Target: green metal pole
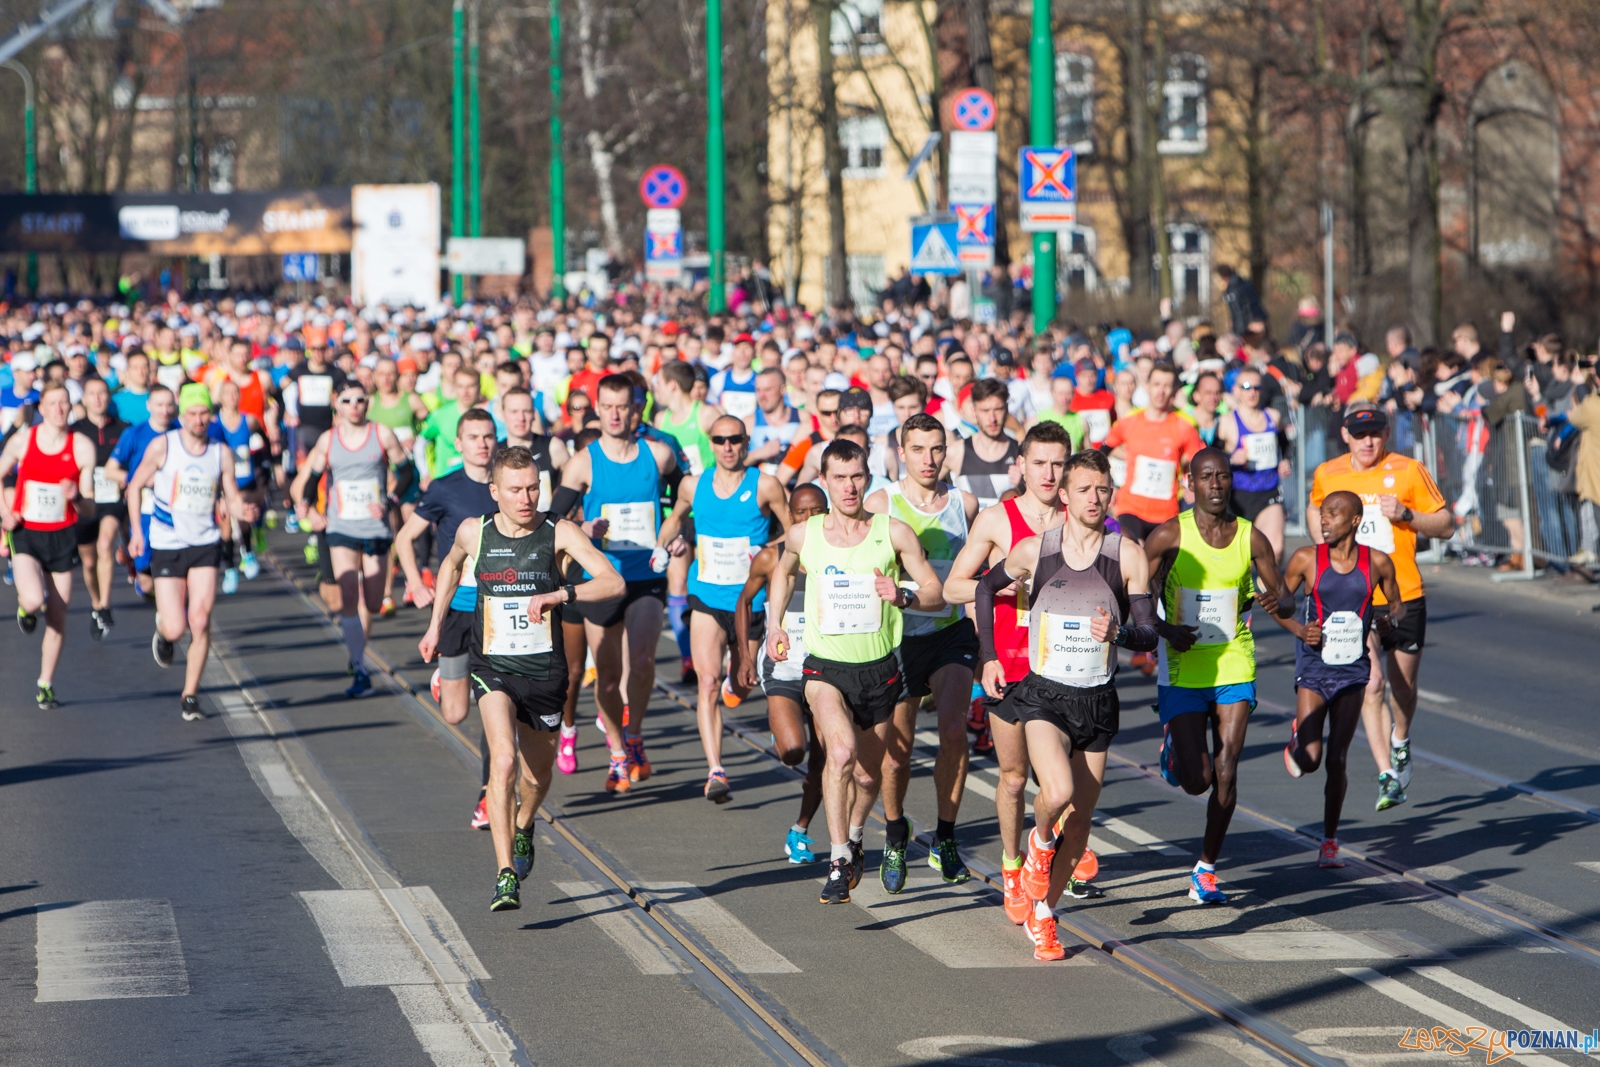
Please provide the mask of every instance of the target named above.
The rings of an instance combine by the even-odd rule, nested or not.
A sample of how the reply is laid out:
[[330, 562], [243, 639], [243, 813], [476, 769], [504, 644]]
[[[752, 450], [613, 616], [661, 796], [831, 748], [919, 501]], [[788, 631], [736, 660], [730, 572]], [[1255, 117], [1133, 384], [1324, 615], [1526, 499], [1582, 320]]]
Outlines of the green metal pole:
[[562, 138], [561, 107], [562, 78], [559, 0], [551, 0], [550, 31], [550, 75], [551, 109], [550, 129], [551, 145], [550, 178], [552, 249], [552, 296], [559, 300], [565, 297], [564, 277], [566, 270], [564, 158]]
[[[452, 22], [452, 168], [451, 235], [456, 237], [465, 236], [464, 109], [464, 0], [454, 0]], [[463, 278], [459, 275], [452, 275], [452, 292], [457, 305], [463, 300]]]
[[469, 14], [468, 95], [470, 139], [468, 149], [469, 175], [470, 234], [475, 237], [482, 236], [480, 107], [479, 84], [479, 0], [473, 0]]
[[726, 310], [725, 278], [725, 220], [724, 183], [725, 152], [723, 128], [723, 94], [721, 0], [707, 0], [706, 19], [708, 118], [707, 148], [707, 224], [710, 261], [710, 287], [708, 297], [709, 311], [715, 314]]
[[[13, 70], [23, 79], [25, 92], [24, 133], [25, 193], [30, 194], [37, 193], [36, 131], [34, 82], [30, 73], [18, 60], [5, 61], [4, 66]], [[25, 281], [31, 296], [38, 291], [38, 254], [30, 251], [27, 256]]]
[[[1031, 89], [1030, 112], [1030, 138], [1033, 145], [1053, 145], [1055, 140], [1054, 66], [1053, 36], [1050, 0], [1033, 0], [1030, 46]], [[1057, 234], [1036, 232], [1033, 236], [1034, 263], [1032, 300], [1035, 334], [1043, 333], [1054, 320], [1057, 308]]]

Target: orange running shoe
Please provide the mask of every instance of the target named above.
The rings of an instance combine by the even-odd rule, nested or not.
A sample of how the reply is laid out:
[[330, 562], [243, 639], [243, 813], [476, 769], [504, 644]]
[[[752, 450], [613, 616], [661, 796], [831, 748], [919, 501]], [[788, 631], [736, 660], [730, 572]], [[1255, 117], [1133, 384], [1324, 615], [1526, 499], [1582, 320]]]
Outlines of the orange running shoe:
[[624, 735], [624, 743], [629, 765], [629, 776], [632, 782], [641, 782], [648, 779], [652, 773], [652, 769], [644, 750], [642, 736], [634, 736]]
[[1058, 961], [1065, 958], [1065, 950], [1058, 940], [1056, 920], [1053, 915], [1042, 919], [1030, 914], [1025, 925], [1025, 929], [1034, 946], [1034, 958], [1041, 961]]
[[1131, 656], [1131, 666], [1139, 670], [1146, 676], [1153, 675], [1157, 666], [1157, 657], [1154, 653], [1136, 652]]
[[610, 758], [610, 763], [605, 783], [605, 790], [609, 793], [619, 794], [628, 792], [632, 787], [631, 766], [631, 761], [626, 754], [620, 756], [613, 754]]
[[1020, 865], [1015, 868], [1002, 868], [1004, 892], [1004, 911], [1008, 920], [1017, 925], [1026, 923], [1030, 908], [1030, 903], [1022, 887], [1022, 869]]
[[738, 707], [742, 702], [743, 698], [734, 692], [730, 685], [731, 679], [725, 679], [722, 684], [721, 691], [721, 698], [723, 705], [731, 710]]
[[1048, 895], [1051, 870], [1056, 851], [1055, 847], [1046, 849], [1039, 845], [1036, 830], [1029, 834], [1027, 856], [1021, 869], [1021, 884], [1025, 894], [1030, 901], [1044, 900]]
[[1090, 882], [1096, 877], [1099, 871], [1098, 859], [1092, 849], [1085, 849], [1084, 854], [1076, 866], [1073, 877], [1076, 881], [1085, 882]]

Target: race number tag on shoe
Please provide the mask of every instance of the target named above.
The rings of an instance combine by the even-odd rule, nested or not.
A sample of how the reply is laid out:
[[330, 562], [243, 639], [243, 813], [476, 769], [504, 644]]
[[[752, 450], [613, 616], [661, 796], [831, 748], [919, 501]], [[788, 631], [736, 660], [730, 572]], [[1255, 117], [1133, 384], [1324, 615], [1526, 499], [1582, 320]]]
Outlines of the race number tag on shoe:
[[1135, 458], [1132, 482], [1128, 489], [1132, 494], [1153, 499], [1165, 500], [1173, 498], [1177, 467], [1174, 461], [1140, 455]]
[[1389, 519], [1383, 515], [1380, 504], [1368, 503], [1363, 506], [1363, 515], [1355, 537], [1357, 543], [1390, 554], [1395, 551], [1394, 531]]
[[61, 486], [54, 484], [32, 481], [24, 483], [25, 498], [21, 516], [26, 522], [40, 524], [60, 523], [65, 521], [66, 498]]
[[1245, 434], [1241, 443], [1246, 454], [1248, 470], [1263, 471], [1276, 469], [1279, 462], [1279, 452], [1277, 434], [1272, 432]]
[[607, 521], [608, 527], [602, 539], [602, 547], [612, 551], [629, 549], [648, 550], [654, 548], [657, 535], [656, 520], [656, 505], [653, 501], [632, 503], [602, 504], [602, 517]]
[[1177, 620], [1177, 625], [1198, 627], [1196, 645], [1224, 644], [1232, 640], [1238, 631], [1238, 592], [1236, 588], [1202, 590], [1180, 588], [1181, 617]]
[[719, 585], [743, 585], [749, 575], [751, 558], [749, 538], [714, 538], [700, 534], [697, 539], [698, 580], [708, 584]]
[[1333, 612], [1322, 624], [1323, 638], [1321, 657], [1324, 663], [1331, 666], [1349, 665], [1359, 661], [1365, 648], [1362, 619], [1357, 613], [1349, 611]]
[[807, 579], [819, 583], [820, 633], [832, 635], [875, 633], [880, 630], [882, 623], [882, 602], [875, 589], [875, 575], [863, 575], [823, 574]]
[[336, 482], [338, 501], [338, 517], [342, 520], [365, 520], [374, 518], [373, 509], [379, 502], [379, 492], [377, 479], [354, 479]]
[[780, 681], [798, 681], [802, 679], [802, 669], [805, 657], [804, 639], [805, 617], [804, 612], [786, 611], [783, 618], [783, 629], [790, 639], [786, 660], [773, 662], [773, 679]]
[[485, 655], [506, 657], [534, 655], [553, 652], [550, 611], [544, 612], [539, 623], [533, 623], [528, 615], [529, 599], [525, 597], [497, 597], [489, 596], [485, 598], [483, 651]]
[[106, 475], [104, 467], [96, 467], [93, 471], [93, 499], [96, 504], [113, 504], [118, 501], [120, 494], [120, 487]]
[[197, 467], [187, 467], [182, 469], [175, 480], [171, 508], [172, 512], [190, 515], [209, 515], [214, 511], [217, 482], [204, 470]]
[[[945, 620], [954, 618], [958, 607], [947, 604], [944, 608], [934, 611], [928, 611], [905, 609], [905, 615], [912, 616]], [[939, 578], [942, 584], [947, 579], [954, 561], [952, 560], [929, 558], [928, 562]], [[908, 588], [915, 590], [920, 590], [918, 583], [907, 581], [902, 583]]]
[[1089, 617], [1041, 612], [1040, 632], [1036, 638], [1036, 671], [1050, 680], [1078, 687], [1089, 687], [1102, 684], [1109, 679], [1109, 643], [1096, 640], [1091, 634]]

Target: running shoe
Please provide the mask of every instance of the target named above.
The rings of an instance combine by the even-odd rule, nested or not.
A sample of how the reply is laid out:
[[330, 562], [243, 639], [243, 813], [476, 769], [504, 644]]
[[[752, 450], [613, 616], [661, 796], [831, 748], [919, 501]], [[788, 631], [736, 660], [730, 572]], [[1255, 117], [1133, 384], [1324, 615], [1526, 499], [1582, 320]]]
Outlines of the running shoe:
[[936, 841], [934, 847], [929, 853], [928, 866], [941, 874], [944, 881], [949, 884], [961, 884], [970, 880], [970, 872], [961, 860], [956, 842], [953, 838]]
[[687, 687], [697, 687], [698, 677], [691, 657], [681, 657], [681, 684]]
[[719, 769], [709, 773], [704, 789], [704, 795], [707, 800], [720, 805], [729, 802], [733, 795], [725, 771]]
[[1341, 857], [1337, 840], [1329, 838], [1322, 841], [1320, 848], [1318, 864], [1320, 868], [1343, 868], [1345, 864]]
[[430, 568], [424, 567], [420, 572], [423, 585], [430, 590], [434, 590], [436, 583], [436, 577], [434, 573]]
[[1056, 851], [1054, 846], [1047, 849], [1039, 844], [1036, 830], [1030, 832], [1028, 840], [1027, 855], [1021, 870], [1021, 877], [1023, 890], [1030, 901], [1044, 900], [1048, 895], [1051, 870]]
[[1014, 868], [1007, 867], [1003, 865], [1002, 874], [1004, 893], [1004, 911], [1006, 916], [1013, 924], [1022, 925], [1027, 919], [1031, 906], [1022, 887], [1022, 869], [1020, 865]]
[[1412, 775], [1409, 739], [1396, 746], [1391, 739], [1391, 762], [1394, 773], [1402, 789], [1408, 788]]
[[629, 772], [630, 780], [634, 782], [641, 782], [647, 780], [652, 775], [652, 769], [644, 750], [642, 736], [631, 736], [625, 734], [624, 739], [625, 749], [630, 762]]
[[481, 794], [470, 820], [470, 828], [478, 830], [490, 830], [490, 822], [487, 811], [487, 805], [486, 796]]
[[880, 866], [880, 881], [885, 891], [891, 895], [897, 895], [904, 890], [907, 880], [906, 852], [909, 841], [909, 832], [907, 841], [897, 846], [891, 843], [886, 843], [882, 851]]
[[504, 868], [497, 877], [494, 892], [489, 908], [491, 912], [514, 910], [520, 910], [520, 888], [517, 874], [512, 868]]
[[93, 641], [101, 641], [109, 628], [103, 625], [101, 617], [101, 611], [98, 609], [92, 609], [90, 615], [90, 636]]
[[383, 618], [389, 618], [394, 616], [397, 611], [397, 606], [392, 596], [385, 596], [380, 607], [379, 616]]
[[5, 585], [10, 586], [14, 585], [14, 572], [10, 561], [8, 557], [6, 564], [3, 579]]
[[255, 580], [260, 574], [260, 565], [255, 552], [246, 552], [241, 554], [239, 570], [244, 578], [251, 581]]
[[59, 706], [53, 690], [53, 685], [45, 684], [37, 686], [36, 697], [36, 704], [40, 710], [52, 710]]
[[1065, 888], [1065, 893], [1078, 900], [1103, 898], [1106, 894], [1103, 890], [1089, 882], [1073, 877], [1068, 882]]
[[1086, 848], [1075, 869], [1072, 877], [1076, 880], [1084, 882], [1092, 882], [1099, 872], [1098, 858], [1092, 849]]
[[864, 875], [865, 865], [865, 855], [864, 844], [859, 841], [849, 841], [849, 846], [851, 854], [850, 863], [850, 876], [849, 887], [852, 889], [858, 886]]
[[524, 880], [530, 874], [534, 864], [535, 850], [533, 838], [533, 827], [527, 829], [515, 828], [512, 845], [512, 857], [513, 869], [519, 881]]
[[1058, 961], [1065, 958], [1065, 951], [1058, 938], [1056, 921], [1053, 915], [1042, 918], [1030, 914], [1025, 923], [1025, 930], [1034, 947], [1034, 958], [1041, 961]]
[[300, 527], [297, 514], [292, 511], [287, 516], [285, 522], [285, 530], [291, 534], [299, 533]]
[[1157, 666], [1157, 657], [1155, 653], [1135, 652], [1131, 658], [1130, 666], [1138, 670], [1145, 676], [1153, 675]]
[[158, 629], [152, 636], [152, 655], [157, 665], [164, 669], [170, 668], [174, 660], [175, 650], [174, 643], [164, 638]]
[[17, 610], [17, 623], [22, 632], [26, 635], [32, 635], [36, 630], [38, 618], [36, 614], [27, 612], [19, 606]]
[[1398, 778], [1390, 771], [1384, 771], [1379, 774], [1379, 793], [1374, 810], [1382, 811], [1397, 806], [1406, 802], [1408, 796]]
[[240, 582], [239, 571], [235, 568], [226, 568], [224, 574], [221, 588], [224, 595], [232, 595], [237, 593]]
[[610, 762], [604, 788], [607, 793], [626, 793], [631, 789], [632, 781], [630, 770], [632, 762], [625, 753], [621, 756], [613, 754], [610, 758]]
[[721, 691], [721, 697], [723, 705], [731, 710], [738, 707], [742, 702], [743, 698], [737, 695], [731, 688], [731, 679], [725, 678], [722, 684]]
[[109, 605], [99, 611], [100, 621], [103, 629], [107, 632], [114, 628], [115, 624], [113, 613], [113, 609]]
[[1188, 897], [1194, 901], [1207, 904], [1216, 903], [1227, 903], [1228, 897], [1217, 887], [1217, 879], [1214, 871], [1202, 871], [1197, 869], [1191, 872], [1191, 884]]
[[201, 721], [204, 717], [196, 695], [184, 695], [180, 702], [182, 720], [188, 722]]
[[430, 681], [430, 692], [433, 699], [436, 704], [440, 702], [440, 690], [441, 676], [440, 669], [436, 668], [432, 674]]
[[578, 768], [576, 753], [577, 730], [574, 726], [568, 734], [568, 728], [564, 726], [560, 728], [556, 765], [560, 773], [569, 775], [575, 773]]
[[852, 883], [851, 860], [840, 858], [832, 860], [821, 891], [820, 902], [824, 904], [835, 904], [849, 902]]
[[1158, 760], [1159, 767], [1162, 778], [1171, 786], [1181, 788], [1181, 782], [1176, 771], [1169, 732], [1164, 732]]
[[[274, 509], [268, 509], [264, 516], [264, 527], [270, 529], [276, 529], [278, 522], [278, 512]], [[257, 529], [258, 537], [264, 538], [264, 531], [260, 528]]]
[[1294, 755], [1297, 748], [1297, 730], [1292, 730], [1290, 739], [1286, 744], [1283, 751], [1284, 764], [1287, 772], [1291, 778], [1298, 779], [1304, 776], [1304, 771], [1298, 763]]
[[995, 748], [991, 729], [987, 726], [974, 737], [972, 743], [972, 751], [975, 756], [992, 756]]
[[315, 566], [319, 564], [320, 560], [320, 549], [314, 534], [306, 543], [303, 550], [303, 556], [305, 563], [309, 566]]
[[791, 828], [788, 832], [784, 848], [785, 853], [790, 864], [801, 864], [814, 861], [817, 857], [813, 849], [814, 843], [810, 837], [803, 831]]
[[345, 691], [345, 695], [349, 698], [355, 698], [363, 695], [371, 689], [372, 685], [369, 673], [364, 668], [358, 667], [354, 669], [353, 682]]

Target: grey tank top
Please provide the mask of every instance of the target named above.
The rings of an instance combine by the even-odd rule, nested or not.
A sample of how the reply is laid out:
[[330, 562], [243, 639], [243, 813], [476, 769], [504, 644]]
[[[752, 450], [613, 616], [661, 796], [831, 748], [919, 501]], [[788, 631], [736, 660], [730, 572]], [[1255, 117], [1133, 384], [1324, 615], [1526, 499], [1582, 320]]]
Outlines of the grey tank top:
[[[332, 431], [328, 452], [328, 469], [329, 479], [327, 532], [362, 539], [388, 539], [391, 535], [387, 512], [387, 460], [376, 424], [368, 422], [365, 441], [353, 450], [346, 447], [336, 426]], [[373, 517], [373, 504], [381, 509], [381, 517]]]
[[1043, 532], [1038, 565], [1032, 581], [1032, 598], [1029, 611], [1030, 638], [1029, 661], [1032, 672], [1060, 684], [1083, 688], [1105, 685], [1114, 678], [1118, 663], [1114, 645], [1095, 641], [1090, 632], [1090, 622], [1097, 617], [1096, 607], [1109, 614], [1113, 630], [1128, 619], [1129, 605], [1120, 565], [1120, 534], [1107, 534], [1093, 563], [1082, 571], [1069, 567], [1062, 553], [1063, 526]]

